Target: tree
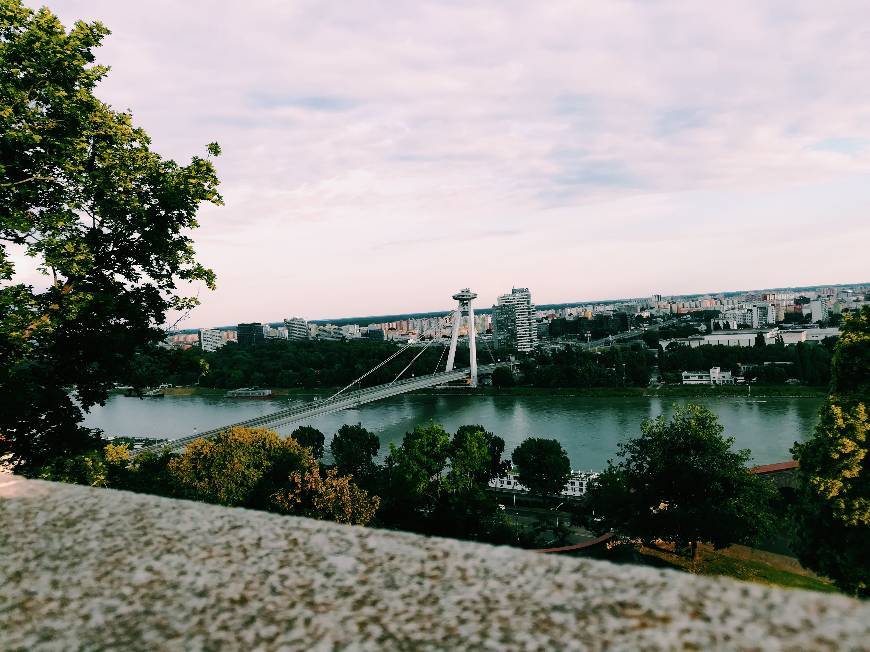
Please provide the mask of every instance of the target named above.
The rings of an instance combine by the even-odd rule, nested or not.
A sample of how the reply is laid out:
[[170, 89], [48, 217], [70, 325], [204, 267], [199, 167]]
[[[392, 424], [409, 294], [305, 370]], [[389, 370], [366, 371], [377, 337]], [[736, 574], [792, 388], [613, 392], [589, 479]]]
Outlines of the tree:
[[[482, 425], [464, 425], [459, 427], [452, 440], [450, 457], [451, 465], [457, 464], [469, 469], [476, 483], [486, 485], [490, 480], [506, 474], [510, 468], [510, 462], [501, 459], [505, 448], [505, 443], [502, 438], [488, 431]], [[461, 460], [466, 454], [466, 448], [476, 445], [467, 441], [470, 437], [477, 438], [479, 435], [482, 439], [487, 450], [487, 454], [479, 465], [470, 464]]]
[[764, 533], [770, 525], [769, 506], [774, 489], [764, 480], [749, 473], [746, 465], [750, 457], [749, 450], [732, 451], [733, 439], [723, 437], [723, 428], [713, 413], [701, 406], [689, 405], [676, 409], [670, 422], [663, 416], [643, 422], [640, 436], [619, 445], [618, 462], [611, 461], [589, 491], [587, 502], [599, 518], [595, 528], [604, 531], [612, 529], [629, 538], [647, 541], [659, 539], [675, 543], [679, 549], [690, 549], [694, 558], [698, 553], [698, 542], [708, 541], [718, 548], [736, 542], [751, 542]]
[[870, 306], [863, 306], [859, 313], [849, 314], [845, 319], [835, 349], [832, 362], [832, 393], [861, 402], [867, 403], [870, 398]]
[[342, 476], [334, 469], [328, 471], [324, 477], [310, 450], [292, 438], [280, 438], [276, 432], [263, 429], [232, 428], [212, 438], [196, 440], [187, 446], [182, 455], [172, 458], [167, 467], [181, 497], [232, 506], [239, 506], [355, 524], [366, 524], [373, 518], [381, 499], [359, 488], [348, 476]]
[[491, 454], [485, 432], [482, 428], [478, 430], [466, 429], [455, 435], [449, 446], [450, 462], [450, 468], [446, 479], [446, 483], [450, 491], [457, 492], [466, 491], [478, 484], [485, 483], [488, 478], [492, 466]]
[[323, 433], [317, 429], [311, 426], [301, 426], [292, 432], [290, 436], [302, 445], [311, 449], [314, 459], [322, 459], [324, 451], [325, 437]]
[[[104, 400], [112, 383], [122, 373], [136, 350], [161, 340], [168, 309], [190, 309], [196, 301], [182, 295], [178, 285], [199, 282], [214, 288], [214, 274], [196, 261], [189, 231], [197, 227], [196, 214], [202, 202], [221, 203], [215, 169], [208, 158], [195, 157], [185, 166], [152, 152], [148, 135], [134, 125], [130, 114], [116, 112], [94, 96], [95, 88], [109, 70], [93, 64], [93, 52], [109, 32], [102, 24], [78, 22], [67, 32], [51, 11], [26, 9], [19, 0], [4, 0], [0, 6], [0, 433], [0, 456], [9, 455], [13, 467], [28, 473], [58, 457], [67, 457], [100, 447], [96, 434], [80, 426], [83, 411]], [[46, 289], [13, 282], [15, 268], [8, 252], [10, 246], [31, 256], [46, 279]], [[209, 156], [219, 155], [217, 144], [207, 146]]]
[[[397, 475], [401, 476], [406, 490], [415, 495], [427, 495], [434, 499], [441, 490], [441, 480], [450, 452], [451, 437], [440, 424], [431, 423], [424, 426], [418, 426], [406, 434], [400, 447], [391, 446], [388, 464]], [[487, 453], [482, 438], [476, 438], [475, 455], [478, 459], [478, 464], [483, 464]]]
[[371, 496], [352, 482], [350, 476], [339, 476], [335, 469], [328, 470], [325, 479], [321, 474], [317, 465], [307, 471], [292, 473], [287, 488], [279, 491], [271, 498], [275, 511], [288, 514], [295, 514], [349, 524], [366, 525], [373, 519], [380, 504], [380, 497]]
[[525, 440], [512, 452], [512, 460], [518, 471], [518, 479], [520, 483], [528, 488], [530, 492], [542, 495], [551, 495], [560, 493], [568, 480], [571, 472], [569, 459], [566, 452], [557, 440], [531, 437]]
[[499, 467], [504, 442], [479, 426], [462, 426], [452, 439], [440, 424], [429, 423], [415, 428], [404, 436], [401, 446], [392, 445], [380, 477], [382, 484], [380, 492], [385, 504], [379, 514], [383, 524], [433, 535], [479, 540], [503, 544], [518, 543], [517, 530], [509, 524], [499, 509], [496, 498], [485, 488], [494, 466]]
[[188, 444], [183, 453], [169, 461], [168, 469], [182, 496], [191, 499], [231, 506], [237, 506], [267, 510], [272, 496], [283, 488], [292, 473], [305, 473], [317, 465], [311, 452], [292, 438], [281, 438], [273, 431], [261, 428], [251, 429], [235, 427], [208, 439], [200, 438]]
[[512, 371], [507, 367], [500, 366], [493, 370], [492, 377], [492, 383], [494, 387], [498, 388], [513, 387], [515, 384], [515, 380]]
[[791, 452], [799, 463], [799, 488], [793, 514], [795, 521], [795, 548], [801, 563], [831, 578], [843, 590], [865, 597], [870, 596], [870, 473], [868, 466], [870, 462], [870, 423], [867, 412], [870, 401], [870, 308], [864, 307], [861, 312], [846, 317], [833, 357], [831, 393], [820, 411], [820, 419], [812, 438], [805, 442], [795, 444]]
[[337, 470], [343, 475], [350, 475], [356, 478], [365, 479], [375, 470], [374, 459], [380, 449], [380, 441], [377, 435], [362, 427], [361, 424], [351, 425], [346, 424], [340, 428], [330, 443], [330, 448]]

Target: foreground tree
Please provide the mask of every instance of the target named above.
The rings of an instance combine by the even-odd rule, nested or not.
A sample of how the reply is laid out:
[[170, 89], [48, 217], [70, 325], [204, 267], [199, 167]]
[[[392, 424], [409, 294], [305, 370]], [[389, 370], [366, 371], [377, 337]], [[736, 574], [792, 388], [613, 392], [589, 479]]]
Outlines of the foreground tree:
[[566, 452], [557, 440], [531, 437], [525, 440], [512, 452], [512, 461], [517, 468], [519, 482], [525, 486], [533, 493], [541, 495], [550, 495], [559, 494], [570, 477], [571, 472], [569, 459]]
[[330, 444], [330, 448], [337, 470], [344, 475], [350, 475], [357, 478], [367, 478], [374, 472], [375, 466], [374, 459], [380, 449], [380, 441], [377, 435], [366, 429], [359, 424], [354, 425], [343, 425], [337, 432]]
[[833, 359], [831, 394], [820, 412], [820, 419], [812, 438], [805, 442], [796, 444], [791, 451], [800, 465], [799, 475], [800, 485], [793, 513], [795, 520], [795, 547], [801, 562], [810, 568], [831, 578], [843, 590], [865, 597], [870, 596], [870, 451], [870, 423], [867, 412], [870, 405], [870, 308], [864, 307], [859, 314], [846, 316]]
[[750, 450], [732, 450], [734, 439], [723, 437], [723, 428], [713, 413], [700, 406], [690, 405], [676, 410], [670, 422], [663, 416], [643, 422], [640, 436], [619, 445], [618, 463], [611, 462], [590, 489], [587, 500], [597, 517], [596, 528], [602, 531], [613, 530], [629, 538], [646, 541], [661, 540], [674, 542], [679, 549], [688, 549], [696, 558], [699, 542], [709, 542], [718, 548], [735, 542], [750, 543], [767, 531], [771, 519], [769, 508], [774, 490], [766, 481], [749, 473], [746, 465], [750, 458]]
[[501, 452], [504, 447], [504, 441], [479, 426], [462, 426], [452, 438], [440, 424], [429, 423], [405, 434], [401, 446], [390, 445], [390, 453], [380, 474], [380, 494], [384, 503], [379, 515], [385, 525], [435, 535], [507, 544], [518, 543], [518, 535], [498, 508], [497, 499], [485, 488], [494, 468], [501, 468]]
[[263, 429], [232, 428], [213, 438], [196, 440], [187, 446], [183, 454], [169, 461], [168, 469], [179, 496], [231, 506], [239, 506], [357, 524], [368, 524], [379, 507], [379, 498], [361, 489], [347, 476], [340, 476], [336, 470], [330, 470], [324, 477], [309, 448], [303, 446], [291, 437], [281, 439], [276, 432]]
[[[16, 0], [0, 0], [0, 458], [7, 455], [16, 469], [29, 473], [58, 457], [70, 456], [99, 447], [95, 434], [79, 425], [83, 411], [105, 399], [112, 382], [120, 376], [136, 350], [161, 340], [168, 309], [189, 309], [196, 301], [183, 297], [178, 285], [200, 281], [212, 289], [215, 275], [196, 261], [189, 231], [197, 226], [196, 215], [202, 202], [221, 204], [214, 167], [207, 158], [196, 157], [182, 166], [151, 151], [149, 135], [134, 126], [130, 114], [115, 112], [94, 95], [97, 84], [107, 75], [107, 68], [95, 65], [93, 52], [109, 32], [102, 24], [77, 22], [69, 32], [48, 9], [30, 10]], [[12, 282], [16, 269], [9, 254], [22, 252], [33, 258], [45, 284], [30, 285]], [[212, 143], [207, 152], [216, 156], [220, 149]]]
[[[473, 477], [475, 482], [484, 485], [492, 479], [503, 475], [510, 470], [510, 462], [502, 459], [505, 447], [504, 439], [486, 430], [482, 425], [463, 425], [458, 428], [451, 442], [451, 451], [450, 455], [452, 467], [463, 468]], [[470, 456], [463, 452], [469, 447], [476, 446], [478, 440], [482, 440], [487, 453], [479, 459], [466, 459]]]
[[311, 426], [300, 426], [291, 433], [290, 437], [298, 442], [302, 445], [311, 449], [312, 454], [315, 459], [322, 459], [324, 451], [325, 437], [323, 433], [317, 429]]

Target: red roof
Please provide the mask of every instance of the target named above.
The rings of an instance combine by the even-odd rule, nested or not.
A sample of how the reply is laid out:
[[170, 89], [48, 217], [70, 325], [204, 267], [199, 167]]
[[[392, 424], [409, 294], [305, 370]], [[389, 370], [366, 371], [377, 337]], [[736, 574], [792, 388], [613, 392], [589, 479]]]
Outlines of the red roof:
[[789, 461], [757, 466], [750, 469], [750, 472], [754, 474], [764, 474], [778, 472], [798, 468], [799, 464], [796, 460], [789, 460]]

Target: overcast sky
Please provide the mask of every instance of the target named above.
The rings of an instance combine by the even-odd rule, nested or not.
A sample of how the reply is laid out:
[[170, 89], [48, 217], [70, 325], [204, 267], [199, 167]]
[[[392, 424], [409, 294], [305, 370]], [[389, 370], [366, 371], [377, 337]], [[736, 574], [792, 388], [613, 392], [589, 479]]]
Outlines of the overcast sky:
[[113, 68], [98, 94], [116, 109], [129, 109], [162, 154], [184, 161], [217, 140], [225, 153], [217, 160], [226, 206], [204, 208], [194, 237], [201, 260], [216, 271], [219, 284], [183, 326], [192, 327], [296, 316], [315, 318], [446, 309], [455, 290], [470, 285], [485, 306], [513, 286], [529, 286], [537, 303], [866, 280], [870, 277], [870, 4], [855, 2], [579, 2], [403, 2], [183, 1], [55, 0], [48, 4], [64, 21], [101, 19], [112, 31], [98, 57]]

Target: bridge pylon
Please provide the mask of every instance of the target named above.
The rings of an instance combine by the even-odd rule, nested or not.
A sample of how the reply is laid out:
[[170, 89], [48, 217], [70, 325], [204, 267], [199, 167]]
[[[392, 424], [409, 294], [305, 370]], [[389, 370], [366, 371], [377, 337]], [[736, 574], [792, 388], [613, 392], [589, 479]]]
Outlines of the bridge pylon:
[[474, 312], [471, 302], [478, 296], [466, 287], [451, 297], [459, 303], [454, 313], [451, 335], [451, 342], [446, 367], [447, 372], [453, 370], [460, 326], [463, 316], [467, 315], [470, 358], [470, 385], [476, 387], [478, 383], [478, 377], [476, 351], [476, 337], [474, 317]]

